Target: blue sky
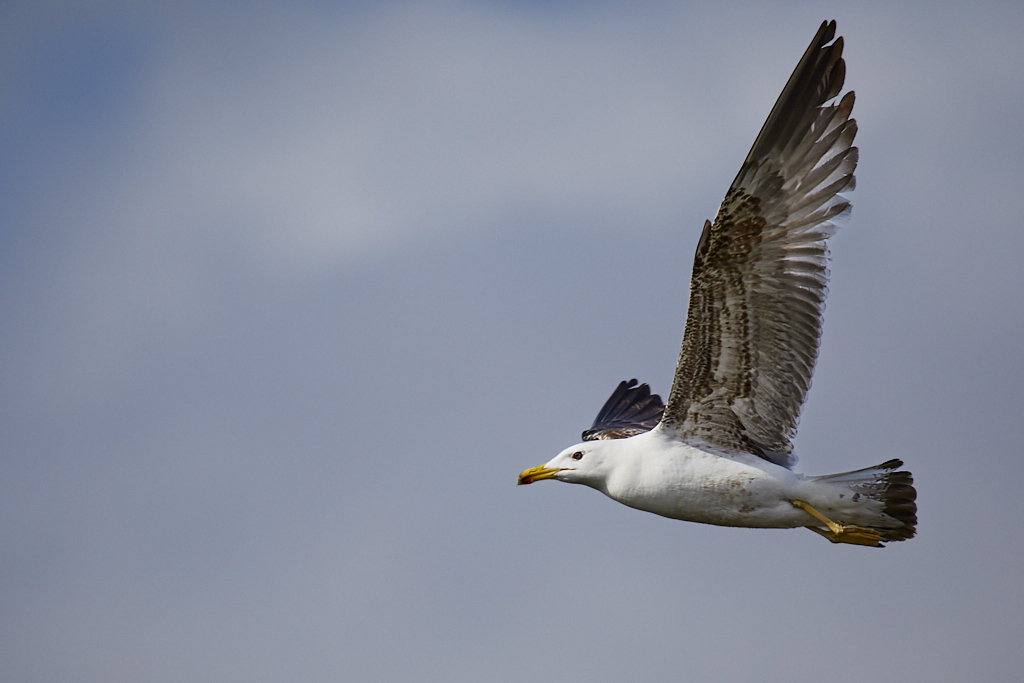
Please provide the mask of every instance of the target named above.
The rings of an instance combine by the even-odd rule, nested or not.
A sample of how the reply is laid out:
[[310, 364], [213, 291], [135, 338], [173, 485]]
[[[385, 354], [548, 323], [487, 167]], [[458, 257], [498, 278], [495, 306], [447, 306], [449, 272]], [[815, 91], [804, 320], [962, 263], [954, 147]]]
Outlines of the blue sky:
[[[1016, 206], [1024, 156], [1019, 120], [1024, 100], [1024, 10], [1015, 4], [650, 3], [627, 9], [605, 4], [423, 3], [154, 4], [85, 2], [8, 4], [0, 13], [0, 674], [4, 681], [407, 680], [479, 681], [748, 680], [755, 676], [801, 680], [1008, 681], [1022, 669], [1024, 535], [1016, 527], [1022, 427], [1024, 239]], [[636, 376], [666, 395], [683, 330], [692, 249], [819, 21], [830, 17], [846, 40], [847, 88], [856, 90], [861, 159], [852, 217], [832, 241], [832, 282], [819, 363], [797, 440], [798, 471], [819, 475], [903, 458], [919, 489], [919, 537], [881, 551], [829, 545], [809, 532], [724, 529], [674, 522], [619, 506], [587, 488], [544, 484], [516, 489], [515, 476], [574, 442], [619, 380]]]

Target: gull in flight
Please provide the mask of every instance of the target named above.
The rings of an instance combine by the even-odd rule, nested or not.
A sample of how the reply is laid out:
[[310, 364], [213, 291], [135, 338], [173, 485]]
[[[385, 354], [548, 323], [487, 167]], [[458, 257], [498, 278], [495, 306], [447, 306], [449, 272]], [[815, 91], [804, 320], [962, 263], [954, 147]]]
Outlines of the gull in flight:
[[667, 405], [636, 379], [620, 383], [578, 445], [567, 448], [547, 463], [521, 472], [519, 485], [548, 479], [591, 486], [624, 505], [675, 519], [725, 526], [764, 528], [808, 528], [833, 542], [882, 547], [884, 543], [912, 538], [916, 530], [916, 495], [911, 474], [895, 459], [873, 467], [833, 475], [809, 476], [793, 473], [792, 441], [817, 358], [827, 286], [828, 239], [851, 207], [841, 192], [854, 190], [858, 149], [852, 145], [858, 127], [851, 115], [855, 99], [852, 90], [834, 102], [844, 84], [843, 40], [834, 21], [823, 23], [789, 79], [724, 198], [713, 223], [706, 221], [696, 249], [684, 338]]

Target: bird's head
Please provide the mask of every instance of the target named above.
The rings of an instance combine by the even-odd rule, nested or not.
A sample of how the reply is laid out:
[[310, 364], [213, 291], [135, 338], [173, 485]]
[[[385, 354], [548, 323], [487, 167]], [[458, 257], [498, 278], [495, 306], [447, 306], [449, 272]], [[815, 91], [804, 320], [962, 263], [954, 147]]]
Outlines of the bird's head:
[[607, 446], [608, 442], [597, 440], [578, 444], [564, 450], [546, 464], [525, 470], [519, 475], [517, 484], [521, 485], [528, 484], [545, 479], [554, 479], [565, 482], [583, 484], [602, 489], [606, 478], [608, 469]]

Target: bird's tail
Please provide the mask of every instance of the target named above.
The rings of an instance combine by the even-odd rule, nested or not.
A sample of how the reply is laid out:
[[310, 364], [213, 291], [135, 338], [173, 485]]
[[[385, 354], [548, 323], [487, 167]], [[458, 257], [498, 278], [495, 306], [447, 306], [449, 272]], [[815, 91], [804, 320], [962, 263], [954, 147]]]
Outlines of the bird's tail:
[[842, 485], [858, 494], [883, 503], [882, 513], [902, 524], [891, 528], [871, 525], [881, 535], [883, 541], [900, 541], [912, 538], [916, 533], [917, 516], [916, 495], [912, 474], [907, 471], [896, 471], [905, 464], [900, 460], [894, 459], [876, 466], [848, 472], [814, 477], [813, 480]]

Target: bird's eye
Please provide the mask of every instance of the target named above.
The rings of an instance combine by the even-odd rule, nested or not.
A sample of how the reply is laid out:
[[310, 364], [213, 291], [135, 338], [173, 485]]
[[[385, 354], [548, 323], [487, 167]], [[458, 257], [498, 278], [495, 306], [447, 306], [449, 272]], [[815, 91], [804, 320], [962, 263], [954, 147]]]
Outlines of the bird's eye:
[[571, 455], [572, 460], [577, 460], [577, 461], [583, 458], [583, 452], [579, 451], [577, 451]]

